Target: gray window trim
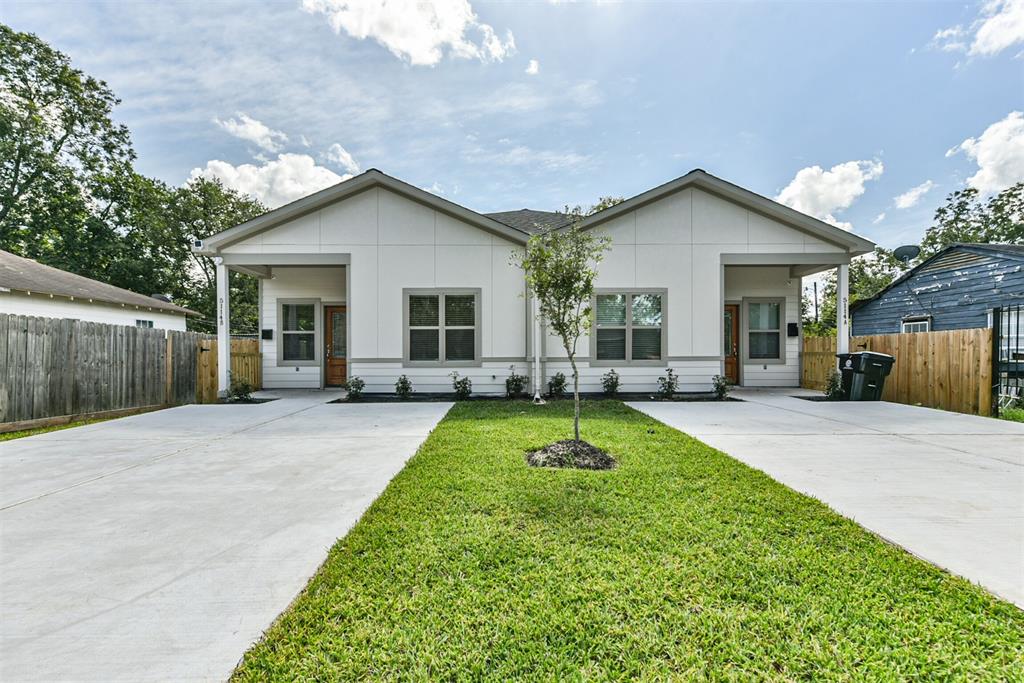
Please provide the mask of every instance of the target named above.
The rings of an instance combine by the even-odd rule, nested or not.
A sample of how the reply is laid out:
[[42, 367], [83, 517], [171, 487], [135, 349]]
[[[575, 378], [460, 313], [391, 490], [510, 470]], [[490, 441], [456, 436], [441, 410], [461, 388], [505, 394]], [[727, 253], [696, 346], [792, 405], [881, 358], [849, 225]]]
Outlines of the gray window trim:
[[[402, 292], [402, 316], [403, 352], [402, 363], [404, 367], [480, 367], [482, 363], [482, 313], [481, 308], [482, 288], [404, 288]], [[444, 361], [445, 345], [445, 326], [443, 297], [447, 295], [474, 295], [474, 359], [470, 361]], [[438, 322], [439, 346], [439, 361], [410, 361], [409, 295], [439, 295], [439, 318]]]
[[[276, 303], [277, 309], [276, 339], [277, 361], [276, 366], [281, 367], [299, 367], [320, 366], [322, 359], [322, 306], [320, 298], [278, 298]], [[283, 327], [283, 305], [301, 305], [303, 304], [314, 304], [314, 346], [315, 352], [313, 361], [283, 360], [283, 343], [286, 332]]]
[[[668, 308], [668, 288], [595, 288], [590, 304], [592, 313], [589, 343], [590, 350], [589, 359], [591, 367], [651, 366], [658, 367], [667, 366], [668, 358], [667, 350]], [[662, 300], [661, 343], [661, 359], [655, 360], [632, 360], [632, 297], [639, 294], [659, 294]], [[596, 300], [598, 295], [608, 295], [610, 294], [622, 294], [627, 296], [626, 319], [626, 340], [625, 359], [621, 360], [603, 359], [597, 359], [596, 355], [597, 349], [596, 339], [597, 327], [596, 315], [597, 305]]]
[[[787, 343], [786, 328], [787, 323], [786, 314], [786, 297], [743, 297], [741, 311], [741, 335], [742, 363], [753, 365], [786, 365], [786, 347]], [[750, 358], [749, 353], [749, 307], [750, 303], [776, 303], [780, 305], [779, 327], [778, 331], [780, 340], [779, 350], [780, 358]]]

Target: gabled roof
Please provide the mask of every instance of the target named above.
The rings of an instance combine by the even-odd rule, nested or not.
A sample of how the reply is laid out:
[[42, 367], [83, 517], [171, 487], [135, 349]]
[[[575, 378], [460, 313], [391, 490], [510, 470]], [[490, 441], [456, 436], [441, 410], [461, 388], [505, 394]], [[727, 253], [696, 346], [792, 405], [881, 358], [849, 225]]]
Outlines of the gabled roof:
[[486, 216], [516, 229], [532, 234], [537, 234], [567, 227], [572, 224], [574, 217], [569, 214], [528, 209], [523, 209], [515, 211], [510, 211], [485, 214]]
[[376, 169], [369, 169], [359, 175], [270, 211], [249, 221], [204, 239], [201, 246], [197, 245], [194, 250], [200, 253], [213, 254], [222, 248], [343, 199], [375, 187], [382, 187], [402, 196], [448, 214], [467, 223], [520, 244], [524, 244], [529, 236], [528, 232], [506, 224], [387, 175]]
[[[955, 252], [968, 252], [974, 254], [996, 254], [1008, 257], [1014, 260], [1024, 261], [1024, 245], [993, 244], [981, 243], [953, 243], [902, 274], [886, 287], [873, 295], [855, 302], [850, 307], [851, 311], [858, 309], [870, 302], [882, 297], [885, 293], [919, 273], [935, 267], [947, 259]], [[957, 263], [950, 263], [949, 267], [956, 267]]]
[[712, 175], [701, 169], [694, 169], [685, 175], [605, 209], [586, 218], [580, 226], [584, 229], [591, 228], [666, 196], [690, 187], [696, 187], [741, 206], [850, 251], [852, 255], [860, 255], [874, 250], [874, 243], [857, 235], [814, 218]]
[[0, 287], [23, 292], [46, 294], [163, 311], [176, 314], [199, 315], [195, 311], [148, 296], [39, 263], [33, 260], [0, 250]]

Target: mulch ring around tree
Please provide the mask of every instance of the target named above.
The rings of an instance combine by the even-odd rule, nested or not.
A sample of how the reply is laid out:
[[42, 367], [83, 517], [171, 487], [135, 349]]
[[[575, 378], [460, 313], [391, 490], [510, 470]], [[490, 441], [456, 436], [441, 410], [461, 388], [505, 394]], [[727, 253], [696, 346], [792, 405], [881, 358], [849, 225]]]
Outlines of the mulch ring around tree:
[[534, 467], [569, 468], [597, 470], [605, 470], [612, 469], [617, 465], [613, 457], [603, 450], [584, 441], [577, 441], [570, 439], [556, 442], [534, 451], [527, 452], [526, 457], [527, 464]]

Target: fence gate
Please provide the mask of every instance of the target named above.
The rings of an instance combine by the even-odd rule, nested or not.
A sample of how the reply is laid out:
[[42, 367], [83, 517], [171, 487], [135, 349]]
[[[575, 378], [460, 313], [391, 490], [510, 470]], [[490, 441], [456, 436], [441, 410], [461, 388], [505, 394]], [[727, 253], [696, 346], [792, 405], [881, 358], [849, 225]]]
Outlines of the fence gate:
[[1024, 403], [1024, 344], [1021, 312], [1023, 307], [1019, 304], [994, 308], [992, 312], [992, 323], [993, 337], [992, 346], [993, 406], [996, 411]]

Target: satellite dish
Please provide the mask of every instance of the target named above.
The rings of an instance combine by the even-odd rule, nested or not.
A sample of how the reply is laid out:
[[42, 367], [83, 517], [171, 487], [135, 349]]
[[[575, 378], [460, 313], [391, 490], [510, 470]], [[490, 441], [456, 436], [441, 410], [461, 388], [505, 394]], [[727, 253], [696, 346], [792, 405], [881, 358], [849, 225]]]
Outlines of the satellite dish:
[[906, 264], [907, 264], [919, 255], [921, 250], [917, 245], [905, 245], [897, 248], [893, 253], [895, 258]]

